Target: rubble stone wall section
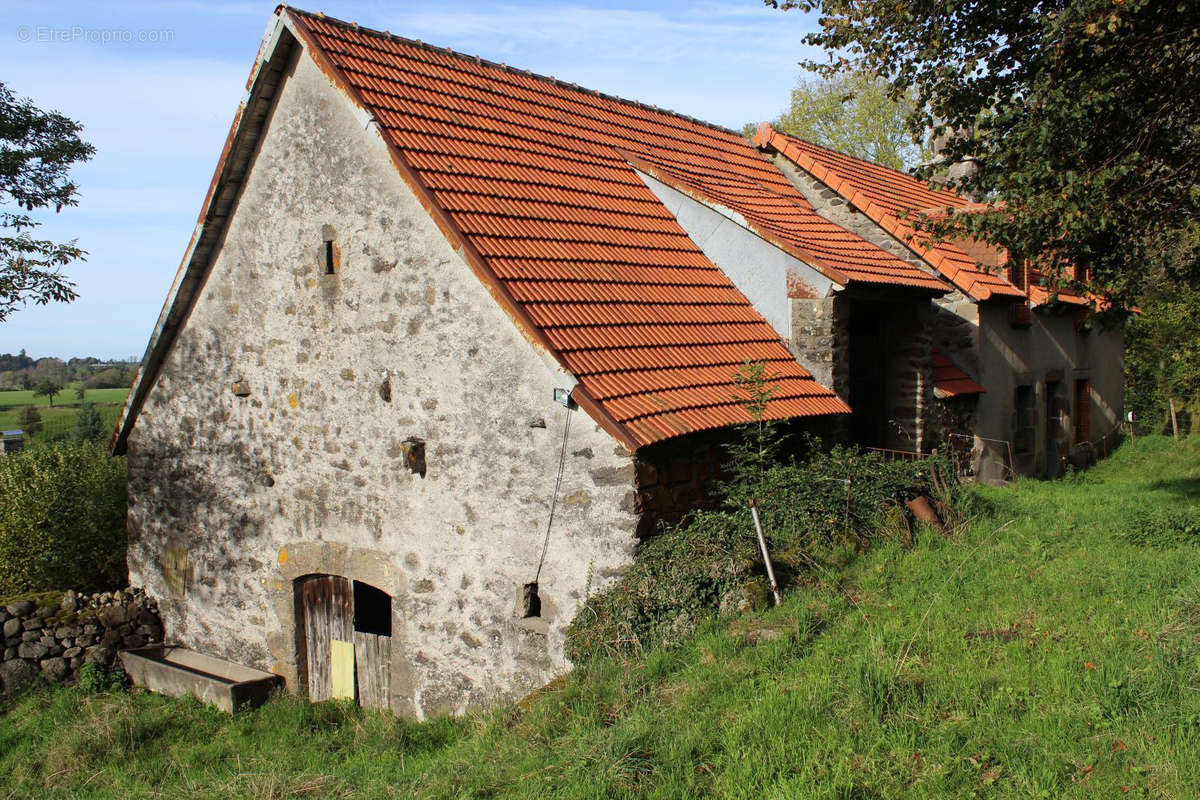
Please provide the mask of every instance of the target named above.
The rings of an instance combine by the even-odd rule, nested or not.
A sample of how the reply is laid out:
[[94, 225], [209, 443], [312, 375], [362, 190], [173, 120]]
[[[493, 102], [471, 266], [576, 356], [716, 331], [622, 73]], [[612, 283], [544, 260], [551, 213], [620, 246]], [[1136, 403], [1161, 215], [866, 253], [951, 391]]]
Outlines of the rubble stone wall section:
[[0, 694], [10, 694], [26, 682], [40, 674], [54, 682], [73, 683], [82, 665], [92, 663], [104, 667], [112, 666], [119, 650], [162, 642], [163, 630], [155, 601], [138, 588], [110, 592], [82, 595], [69, 590], [58, 599], [45, 595], [32, 599], [17, 600], [0, 607], [0, 624], [3, 646], [0, 650]]

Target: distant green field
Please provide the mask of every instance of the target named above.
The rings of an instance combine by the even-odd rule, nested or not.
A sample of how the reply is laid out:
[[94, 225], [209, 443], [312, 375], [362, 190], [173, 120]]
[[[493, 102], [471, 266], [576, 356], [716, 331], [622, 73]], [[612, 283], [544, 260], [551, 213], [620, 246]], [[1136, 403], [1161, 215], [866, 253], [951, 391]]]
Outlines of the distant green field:
[[[37, 406], [44, 425], [42, 431], [31, 439], [35, 442], [51, 441], [69, 436], [75, 424], [75, 419], [81, 405], [75, 394], [74, 388], [69, 388], [56, 395], [54, 407], [50, 406], [48, 398], [34, 395], [32, 391], [0, 391], [0, 429], [5, 430], [19, 428], [18, 417], [23, 408], [30, 405]], [[85, 400], [95, 404], [104, 422], [114, 426], [129, 392], [127, 388], [87, 390]]]

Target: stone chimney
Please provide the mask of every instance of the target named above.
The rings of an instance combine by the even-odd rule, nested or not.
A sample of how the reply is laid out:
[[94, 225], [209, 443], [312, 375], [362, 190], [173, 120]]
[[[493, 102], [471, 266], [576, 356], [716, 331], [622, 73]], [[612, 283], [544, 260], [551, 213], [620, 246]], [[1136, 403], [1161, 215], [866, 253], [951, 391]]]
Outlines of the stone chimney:
[[[971, 175], [978, 171], [978, 165], [972, 156], [967, 156], [934, 174], [930, 180], [935, 184], [945, 184]], [[941, 157], [946, 148], [947, 143], [950, 137], [950, 132], [948, 131], [940, 135], [931, 135], [929, 142], [929, 147], [935, 161]], [[979, 201], [977, 196], [967, 195], [973, 201]], [[968, 138], [973, 138], [973, 132], [967, 132]]]

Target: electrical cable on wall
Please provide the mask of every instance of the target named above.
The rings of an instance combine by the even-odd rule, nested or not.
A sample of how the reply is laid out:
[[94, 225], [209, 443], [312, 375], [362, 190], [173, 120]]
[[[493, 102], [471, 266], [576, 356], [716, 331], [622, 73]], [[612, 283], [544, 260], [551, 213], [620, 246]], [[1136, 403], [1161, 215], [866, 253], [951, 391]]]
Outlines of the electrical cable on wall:
[[548, 550], [549, 540], [565, 467], [565, 463], [569, 433], [573, 409], [568, 404], [565, 409], [565, 420], [563, 436], [549, 516], [540, 558], [533, 583], [536, 587]]

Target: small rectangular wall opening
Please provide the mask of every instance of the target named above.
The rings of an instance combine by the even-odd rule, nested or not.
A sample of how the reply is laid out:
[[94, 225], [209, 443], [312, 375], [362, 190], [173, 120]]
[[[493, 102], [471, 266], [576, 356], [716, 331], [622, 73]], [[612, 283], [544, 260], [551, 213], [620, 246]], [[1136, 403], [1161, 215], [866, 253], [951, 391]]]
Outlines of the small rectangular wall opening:
[[392, 636], [392, 609], [391, 596], [369, 584], [353, 581], [353, 627], [355, 631], [380, 636]]
[[326, 240], [324, 243], [324, 273], [327, 275], [334, 275], [335, 269], [334, 244], [332, 240]]
[[538, 589], [538, 584], [535, 582], [530, 582], [521, 587], [518, 600], [518, 607], [517, 612], [519, 617], [524, 618], [536, 618], [541, 616], [541, 602]]

